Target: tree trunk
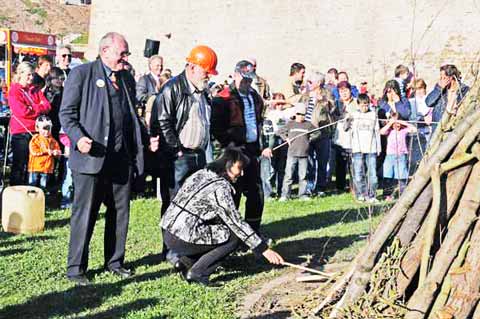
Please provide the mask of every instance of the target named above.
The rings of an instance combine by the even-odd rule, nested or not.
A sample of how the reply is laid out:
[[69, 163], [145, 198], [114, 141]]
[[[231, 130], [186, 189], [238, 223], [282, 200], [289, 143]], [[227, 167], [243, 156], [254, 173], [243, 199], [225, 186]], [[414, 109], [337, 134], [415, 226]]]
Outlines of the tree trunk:
[[430, 173], [434, 165], [440, 163], [445, 160], [473, 124], [480, 119], [480, 111], [465, 118], [454, 130], [444, 142], [439, 146], [437, 151], [433, 153], [431, 157], [421, 163], [414, 178], [396, 204], [382, 221], [362, 256], [359, 263], [356, 267], [349, 285], [344, 295], [334, 308], [338, 309], [343, 308], [347, 305], [356, 301], [364, 291], [369, 281], [364, 279], [369, 277], [370, 273], [373, 268], [376, 258], [390, 236], [395, 236], [394, 231], [405, 215], [408, 210], [428, 183], [430, 179]]
[[429, 184], [422, 192], [415, 202], [413, 206], [408, 210], [406, 217], [402, 224], [402, 225], [397, 234], [398, 239], [399, 238], [401, 246], [404, 247], [410, 244], [420, 227], [428, 211], [428, 209], [432, 200], [432, 188]]
[[453, 289], [452, 288], [453, 293], [447, 301], [447, 306], [449, 306], [453, 309], [455, 309], [455, 318], [468, 318], [470, 313], [472, 313], [479, 299], [480, 289], [480, 272], [478, 268], [480, 267], [480, 222], [477, 221], [471, 238], [470, 245], [464, 265], [459, 274], [452, 275]]
[[419, 285], [423, 284], [428, 272], [430, 261], [431, 253], [430, 255], [431, 250], [434, 240], [435, 232], [439, 224], [439, 219], [441, 207], [441, 179], [440, 164], [433, 167], [432, 174], [432, 180], [431, 182], [433, 191], [433, 195], [432, 206], [427, 218], [425, 222], [426, 226], [425, 234], [423, 238], [422, 256], [421, 261], [420, 268]]
[[[470, 234], [469, 234], [463, 244], [461, 248], [459, 253], [451, 266], [448, 274], [445, 278], [440, 291], [434, 303], [430, 312], [429, 319], [436, 319], [440, 316], [436, 313], [443, 308], [447, 311], [441, 311], [440, 314], [445, 314], [445, 312], [451, 316], [451, 312], [449, 308], [444, 307], [448, 299], [452, 286], [452, 272], [463, 264], [470, 244]], [[444, 318], [441, 315], [440, 318]]]
[[[415, 237], [409, 249], [403, 258], [401, 264], [401, 271], [397, 279], [397, 290], [400, 295], [403, 295], [418, 269], [420, 263], [423, 235], [425, 232], [425, 227], [423, 226], [415, 233], [416, 229], [409, 229], [406, 227], [402, 234], [408, 239], [406, 236], [415, 236]], [[449, 173], [446, 181], [447, 203], [447, 210], [446, 215], [447, 221], [451, 217], [454, 208], [461, 194], [465, 188], [465, 185], [470, 175], [473, 165], [473, 164], [461, 167]], [[419, 198], [420, 199], [425, 192], [429, 192], [431, 197], [431, 187], [427, 187]], [[421, 210], [417, 213], [421, 214]]]
[[425, 283], [416, 290], [408, 302], [407, 307], [411, 310], [406, 314], [405, 319], [414, 319], [423, 318], [430, 306], [436, 292], [443, 280], [449, 267], [456, 256], [468, 230], [477, 217], [477, 211], [480, 206], [480, 162], [477, 162], [474, 166], [470, 177], [457, 210], [457, 212], [449, 223], [448, 232], [443, 243], [435, 257], [431, 270], [426, 279]]

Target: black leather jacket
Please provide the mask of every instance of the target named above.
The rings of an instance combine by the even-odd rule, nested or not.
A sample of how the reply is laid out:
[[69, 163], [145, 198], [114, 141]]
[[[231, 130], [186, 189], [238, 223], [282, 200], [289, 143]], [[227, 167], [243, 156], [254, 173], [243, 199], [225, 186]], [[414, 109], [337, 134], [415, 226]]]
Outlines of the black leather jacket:
[[[183, 148], [179, 138], [179, 134], [187, 121], [193, 101], [193, 97], [184, 71], [177, 76], [171, 79], [163, 86], [156, 99], [153, 106], [150, 126], [151, 130], [151, 136], [160, 136], [160, 140], [161, 148], [172, 155], [174, 155]], [[208, 104], [210, 102], [207, 92], [204, 93]]]

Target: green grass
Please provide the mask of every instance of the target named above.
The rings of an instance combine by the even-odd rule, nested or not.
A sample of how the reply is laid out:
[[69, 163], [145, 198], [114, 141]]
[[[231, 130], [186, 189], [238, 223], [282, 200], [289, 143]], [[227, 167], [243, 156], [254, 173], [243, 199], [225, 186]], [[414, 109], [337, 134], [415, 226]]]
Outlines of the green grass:
[[[76, 287], [64, 278], [69, 236], [69, 211], [47, 211], [45, 232], [34, 235], [11, 235], [0, 231], [0, 318], [220, 318], [235, 318], [238, 304], [247, 290], [255, 284], [275, 277], [284, 272], [286, 268], [272, 267], [262, 262], [257, 262], [251, 254], [231, 256], [226, 260], [222, 269], [212, 277], [212, 281], [224, 283], [221, 288], [205, 288], [183, 282], [168, 263], [157, 263], [162, 243], [158, 226], [159, 216], [159, 203], [155, 200], [133, 200], [126, 256], [127, 267], [133, 267], [136, 271], [136, 276], [123, 280], [102, 271], [103, 259], [103, 233], [104, 225], [103, 212], [97, 222], [90, 249], [89, 276], [94, 283], [87, 287]], [[290, 262], [301, 262], [310, 255], [316, 260], [335, 262], [349, 260], [355, 255], [368, 233], [370, 224], [366, 208], [353, 203], [349, 194], [319, 198], [308, 202], [292, 201], [286, 203], [266, 202], [263, 231], [276, 240], [275, 248]], [[377, 206], [373, 221], [374, 225], [379, 222], [381, 207]]]

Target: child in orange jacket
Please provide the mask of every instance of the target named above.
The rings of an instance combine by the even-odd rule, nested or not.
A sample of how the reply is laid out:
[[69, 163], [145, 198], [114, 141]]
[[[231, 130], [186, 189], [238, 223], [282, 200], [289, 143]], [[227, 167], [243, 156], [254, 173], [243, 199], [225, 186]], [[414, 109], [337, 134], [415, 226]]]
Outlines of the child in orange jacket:
[[54, 167], [54, 157], [57, 157], [61, 155], [61, 150], [59, 144], [51, 135], [52, 122], [48, 116], [44, 115], [40, 115], [36, 120], [35, 126], [38, 133], [33, 136], [29, 144], [29, 161], [28, 165], [29, 177], [29, 184], [33, 186], [39, 186], [45, 189], [47, 184], [48, 177], [53, 173]]

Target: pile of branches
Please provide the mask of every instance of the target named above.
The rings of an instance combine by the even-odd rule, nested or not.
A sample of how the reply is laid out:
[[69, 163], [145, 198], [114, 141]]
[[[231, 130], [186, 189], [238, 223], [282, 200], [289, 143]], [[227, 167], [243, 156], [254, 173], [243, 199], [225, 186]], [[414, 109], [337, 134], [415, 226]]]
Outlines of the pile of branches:
[[335, 283], [314, 311], [314, 315], [326, 318], [403, 318], [413, 319], [422, 318], [480, 318], [480, 223], [479, 219], [480, 195], [480, 106], [478, 84], [462, 102], [455, 115], [445, 114], [434, 133], [428, 150], [415, 175], [398, 201], [386, 215], [367, 244], [357, 256], [343, 276]]

